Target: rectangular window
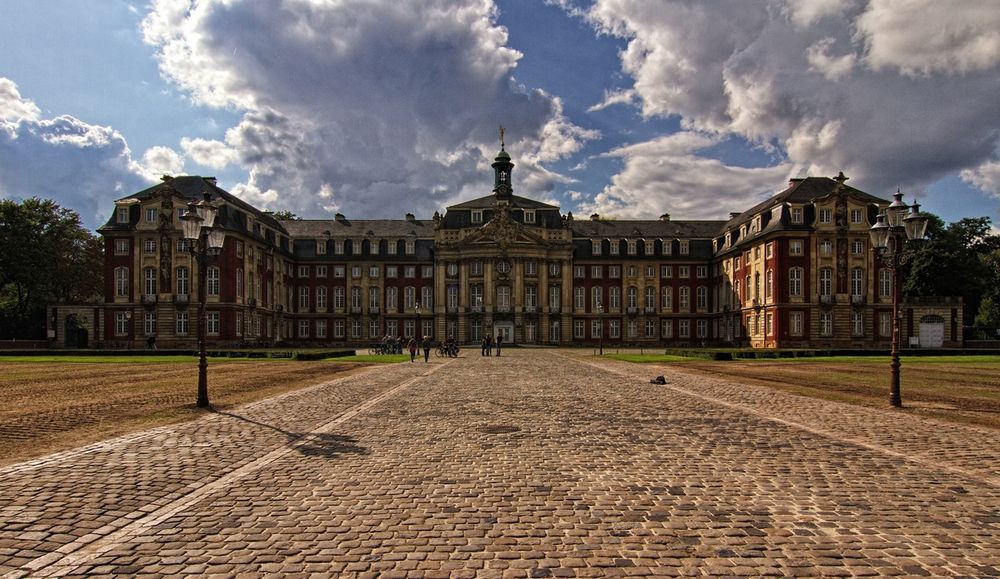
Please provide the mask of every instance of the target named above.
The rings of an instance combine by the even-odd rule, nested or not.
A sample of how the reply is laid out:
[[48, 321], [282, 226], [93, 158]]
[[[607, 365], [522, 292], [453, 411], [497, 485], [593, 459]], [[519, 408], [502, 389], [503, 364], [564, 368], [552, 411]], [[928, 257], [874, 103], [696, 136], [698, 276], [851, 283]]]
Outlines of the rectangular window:
[[673, 254], [673, 242], [670, 240], [661, 240], [662, 255], [669, 256]]
[[665, 319], [661, 321], [661, 337], [669, 339], [673, 337], [673, 321], [671, 320]]
[[398, 266], [386, 266], [386, 278], [394, 279], [398, 277]]
[[301, 279], [308, 279], [310, 276], [310, 267], [306, 265], [302, 265], [298, 267], [298, 272], [297, 276]]
[[645, 338], [656, 338], [656, 324], [654, 320], [646, 320], [644, 325], [645, 327]]
[[369, 267], [369, 278], [378, 278], [380, 273], [380, 269], [378, 265], [374, 265]]
[[369, 255], [378, 255], [380, 252], [380, 241], [374, 239], [369, 241]]
[[129, 293], [129, 268], [121, 267], [115, 269], [115, 278], [116, 296], [127, 296]]
[[662, 307], [663, 312], [673, 312], [673, 288], [669, 286], [662, 286], [662, 301], [661, 299]]
[[144, 295], [151, 296], [157, 294], [157, 269], [152, 267], [144, 268]]
[[823, 208], [819, 210], [819, 223], [823, 224], [827, 224], [832, 222], [832, 210], [828, 208]]
[[597, 265], [591, 266], [591, 279], [601, 279], [603, 276], [603, 266]]
[[690, 311], [690, 304], [689, 287], [685, 286], [679, 287], [678, 298], [678, 305], [681, 312], [686, 312]]
[[210, 296], [219, 296], [220, 292], [220, 268], [213, 266], [207, 269], [207, 294]]
[[654, 277], [655, 275], [655, 266], [651, 265], [647, 265], [645, 268], [645, 277], [650, 279]]
[[304, 286], [299, 288], [298, 307], [298, 311], [308, 311], [309, 307], [310, 297], [310, 288]]
[[344, 240], [334, 240], [334, 253], [338, 255], [344, 255]]
[[316, 240], [316, 255], [325, 255], [327, 252], [327, 240]]
[[573, 328], [574, 334], [574, 338], [580, 339], [584, 338], [585, 324], [583, 320], [574, 320], [574, 324]]
[[327, 338], [327, 324], [326, 320], [316, 320], [315, 325], [315, 334], [317, 338]]
[[696, 278], [703, 279], [708, 277], [708, 266], [696, 266]]
[[361, 339], [361, 321], [359, 320], [355, 319], [351, 321], [351, 339]]
[[183, 238], [177, 240], [176, 245], [176, 249], [177, 253], [188, 253], [190, 248], [188, 240]]
[[345, 288], [339, 286], [334, 288], [334, 307], [339, 310], [342, 310], [345, 306]]
[[573, 266], [573, 277], [577, 279], [583, 279], [585, 276], [585, 270], [584, 266], [580, 265]]
[[157, 241], [154, 239], [145, 239], [144, 242], [144, 253], [151, 254], [156, 253], [157, 249]]
[[387, 240], [387, 255], [397, 255], [397, 240]]
[[433, 288], [430, 286], [425, 286], [421, 288], [421, 306], [429, 310], [433, 307]]
[[620, 241], [616, 239], [610, 241], [609, 251], [609, 255], [615, 256], [619, 255], [620, 248], [619, 247]]
[[581, 287], [574, 287], [574, 309], [583, 309], [585, 306], [585, 288]]
[[678, 320], [678, 336], [681, 338], [690, 338], [690, 320]]
[[863, 211], [860, 209], [854, 208], [856, 209], [851, 209], [850, 215], [851, 223], [857, 224], [862, 223], [863, 219]]
[[609, 337], [612, 339], [619, 339], [621, 335], [621, 321], [618, 319], [610, 319], [609, 322]]
[[833, 332], [833, 322], [831, 313], [820, 313], [820, 335], [826, 337], [832, 336]]
[[820, 282], [819, 294], [822, 296], [832, 296], [832, 288], [833, 270], [830, 268], [822, 268], [820, 271], [820, 277], [819, 284]]
[[791, 210], [791, 222], [794, 224], [799, 224], [803, 223], [803, 209], [800, 207], [792, 207]]
[[803, 244], [802, 240], [789, 240], [789, 255], [795, 256], [799, 256], [803, 255]]
[[470, 275], [478, 277], [483, 275], [483, 262], [480, 260], [472, 260], [469, 265]]
[[803, 268], [791, 268], [789, 271], [789, 295], [795, 297], [802, 297], [802, 284]]
[[189, 322], [188, 313], [184, 312], [177, 312], [175, 315], [175, 333], [179, 335], [186, 335], [188, 332]]
[[879, 296], [884, 298], [891, 297], [892, 293], [892, 271], [887, 269], [879, 269]]
[[220, 312], [206, 312], [206, 334], [216, 336], [220, 334]]
[[333, 338], [343, 338], [345, 334], [345, 324], [344, 320], [335, 320], [333, 324]]
[[864, 317], [863, 312], [852, 312], [851, 320], [852, 324], [852, 336], [859, 337], [864, 335]]
[[115, 334], [118, 336], [124, 336], [128, 334], [129, 330], [129, 318], [127, 312], [116, 312], [115, 317]]
[[704, 286], [699, 286], [696, 290], [696, 306], [699, 311], [703, 311], [707, 310], [708, 288]]
[[471, 222], [474, 224], [483, 223], [483, 212], [480, 210], [471, 210]]
[[689, 255], [690, 245], [688, 240], [679, 240], [679, 255]]
[[525, 276], [537, 276], [537, 263], [533, 261], [526, 261], [524, 265]]
[[145, 221], [148, 223], [155, 223], [157, 220], [158, 212], [157, 208], [153, 207], [145, 208]]
[[129, 223], [130, 219], [129, 213], [129, 209], [126, 207], [119, 207], [117, 210], [117, 223]]
[[603, 325], [602, 320], [596, 319], [591, 321], [591, 338], [600, 338], [602, 335]]
[[612, 279], [620, 279], [620, 266], [614, 265], [608, 267], [609, 275], [608, 277]]
[[644, 240], [644, 255], [649, 256], [654, 255], [655, 251], [655, 243], [651, 240]]
[[549, 312], [558, 312], [561, 307], [561, 287], [559, 286], [553, 285], [549, 287]]
[[407, 240], [405, 243], [405, 253], [408, 255], [413, 255], [415, 252], [415, 241]]
[[891, 312], [880, 312], [879, 317], [879, 334], [883, 337], [891, 337], [892, 333], [892, 319]]
[[176, 293], [179, 295], [189, 295], [189, 271], [187, 267], [179, 267], [176, 271]]
[[416, 266], [404, 266], [404, 277], [408, 279], [416, 279]]
[[708, 321], [701, 319], [697, 320], [696, 329], [696, 337], [700, 339], [705, 339], [708, 335]]
[[690, 278], [690, 270], [689, 266], [678, 266], [678, 278], [682, 279], [686, 279]]
[[433, 266], [427, 265], [423, 265], [425, 266], [421, 266], [421, 277], [424, 279], [433, 279]]
[[326, 265], [316, 266], [315, 273], [317, 278], [327, 278], [328, 269]]
[[628, 255], [636, 255], [637, 251], [637, 242], [634, 240], [628, 240], [627, 245], [627, 249]]
[[534, 210], [524, 210], [524, 222], [527, 224], [533, 224], [537, 221], [535, 219], [536, 215]]
[[602, 241], [592, 241], [592, 255], [596, 256], [600, 256], [602, 253]]
[[309, 320], [298, 320], [298, 338], [305, 338], [309, 337]]
[[115, 241], [115, 255], [128, 255], [130, 251], [130, 239], [126, 238], [116, 238]]
[[792, 336], [802, 336], [803, 332], [803, 316], [802, 312], [790, 312], [789, 317], [789, 331]]
[[359, 239], [355, 239], [357, 240], [352, 240], [352, 253], [355, 255], [361, 255], [363, 247], [363, 241]]
[[851, 243], [852, 250], [852, 254], [856, 256], [864, 255], [865, 245], [864, 241], [860, 239], [854, 239]]
[[603, 308], [602, 301], [602, 290], [599, 286], [595, 286], [591, 288], [591, 309], [595, 312]]
[[346, 274], [346, 267], [342, 265], [335, 265], [333, 270], [334, 272], [334, 278], [344, 278]]
[[317, 309], [324, 310], [327, 308], [327, 299], [328, 293], [327, 287], [323, 286], [316, 287], [316, 305]]
[[360, 279], [362, 270], [361, 266], [357, 265], [355, 265], [351, 267], [351, 275], [352, 279]]
[[673, 266], [667, 265], [661, 265], [661, 278], [665, 278], [668, 279], [673, 278]]

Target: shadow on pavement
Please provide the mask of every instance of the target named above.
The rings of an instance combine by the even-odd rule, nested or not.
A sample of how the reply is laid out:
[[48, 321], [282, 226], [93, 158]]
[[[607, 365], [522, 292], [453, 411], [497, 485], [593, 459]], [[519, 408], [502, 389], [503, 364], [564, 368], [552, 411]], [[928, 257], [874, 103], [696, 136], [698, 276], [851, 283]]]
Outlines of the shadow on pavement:
[[363, 455], [368, 454], [368, 449], [357, 444], [357, 439], [350, 436], [327, 433], [299, 433], [293, 432], [243, 416], [229, 412], [216, 411], [216, 414], [222, 415], [276, 431], [285, 435], [289, 440], [289, 444], [296, 443], [293, 448], [302, 455], [325, 458], [334, 458], [343, 454], [356, 454]]

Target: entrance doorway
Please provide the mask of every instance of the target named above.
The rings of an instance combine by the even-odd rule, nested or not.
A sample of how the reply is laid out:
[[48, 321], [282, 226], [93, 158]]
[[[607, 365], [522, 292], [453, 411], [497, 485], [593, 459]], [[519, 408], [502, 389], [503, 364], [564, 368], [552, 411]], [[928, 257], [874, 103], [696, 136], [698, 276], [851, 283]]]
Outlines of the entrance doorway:
[[495, 336], [498, 335], [502, 336], [504, 344], [514, 344], [514, 326], [513, 322], [496, 322], [494, 325]]

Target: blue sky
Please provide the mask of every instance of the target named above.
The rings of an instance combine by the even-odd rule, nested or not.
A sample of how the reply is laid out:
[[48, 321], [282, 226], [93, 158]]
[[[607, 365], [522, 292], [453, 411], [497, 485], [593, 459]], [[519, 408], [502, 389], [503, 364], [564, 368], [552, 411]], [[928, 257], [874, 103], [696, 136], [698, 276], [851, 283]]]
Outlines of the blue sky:
[[336, 212], [365, 217], [400, 217], [409, 210], [424, 217], [455, 202], [489, 193], [498, 125], [506, 125], [508, 149], [515, 161], [515, 193], [561, 205], [564, 211], [649, 219], [667, 211], [678, 219], [723, 218], [781, 190], [789, 177], [845, 173], [862, 190], [885, 198], [898, 187], [947, 221], [984, 215], [1000, 221], [1000, 4], [919, 0], [598, 0], [594, 2], [507, 0], [345, 0], [339, 4], [309, 0], [242, 1], [202, 0], [79, 0], [72, 2], [7, 0], [0, 30], [0, 197], [48, 196], [79, 212], [86, 225], [96, 228], [111, 211], [112, 201], [151, 184], [163, 173], [216, 175], [223, 187], [259, 206], [322, 219]]

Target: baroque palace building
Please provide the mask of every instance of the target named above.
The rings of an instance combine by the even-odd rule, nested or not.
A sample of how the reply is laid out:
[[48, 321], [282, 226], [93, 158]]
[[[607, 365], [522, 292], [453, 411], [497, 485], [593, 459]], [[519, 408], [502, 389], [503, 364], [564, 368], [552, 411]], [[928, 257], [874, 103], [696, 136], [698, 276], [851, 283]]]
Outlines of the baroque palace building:
[[[487, 334], [502, 334], [506, 343], [547, 345], [748, 346], [759, 348], [886, 348], [891, 338], [892, 272], [882, 267], [870, 249], [869, 229], [888, 202], [848, 186], [844, 176], [793, 179], [787, 188], [754, 207], [719, 221], [607, 219], [596, 214], [581, 220], [555, 206], [512, 194], [512, 159], [502, 147], [495, 159], [493, 194], [451, 206], [429, 219], [363, 220], [340, 215], [328, 220], [277, 220], [218, 187], [214, 178], [187, 176], [173, 178], [117, 201], [114, 213], [99, 231], [106, 241], [105, 303], [81, 312], [95, 344], [139, 347], [152, 335], [161, 347], [194, 347], [200, 284], [207, 286], [206, 327], [208, 344], [369, 345], [385, 335], [454, 337], [462, 343], [477, 342]], [[181, 232], [181, 214], [207, 193], [219, 207], [216, 224], [227, 232], [222, 251], [211, 261], [204, 280]], [[941, 333], [940, 345], [958, 345], [961, 340], [961, 304], [941, 302], [905, 306], [901, 325], [904, 345], [926, 325]], [[49, 314], [56, 329], [69, 310]]]

